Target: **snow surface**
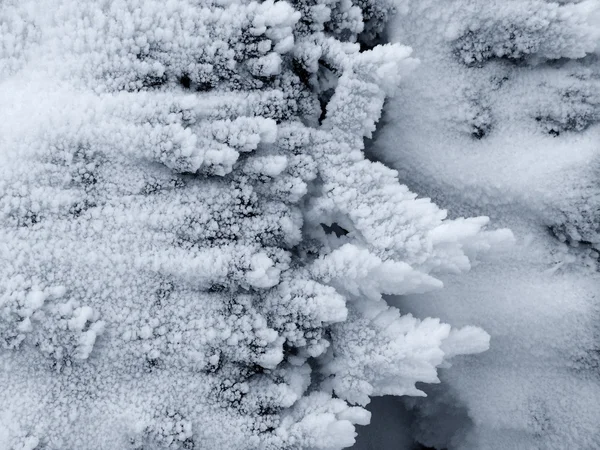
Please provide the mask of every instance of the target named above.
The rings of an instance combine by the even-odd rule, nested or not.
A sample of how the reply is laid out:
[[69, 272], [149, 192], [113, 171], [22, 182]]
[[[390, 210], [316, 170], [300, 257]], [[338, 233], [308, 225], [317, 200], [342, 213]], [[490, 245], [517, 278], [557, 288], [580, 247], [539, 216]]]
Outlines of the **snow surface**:
[[[561, 5], [540, 1], [439, 1], [398, 1], [399, 13], [388, 26], [389, 40], [411, 46], [420, 64], [386, 107], [382, 130], [371, 149], [372, 155], [398, 170], [400, 179], [419, 195], [428, 196], [454, 216], [487, 215], [495, 225], [511, 228], [517, 243], [461, 276], [441, 276], [445, 289], [422, 295], [395, 297], [393, 304], [422, 318], [434, 314], [455, 325], [475, 324], [491, 334], [490, 350], [480, 356], [457, 359], [441, 376], [448, 389], [425, 389], [429, 398], [408, 402], [410, 426], [417, 440], [429, 447], [455, 449], [600, 449], [600, 280], [597, 251], [600, 247], [600, 62], [598, 54], [600, 2], [592, 1]], [[380, 448], [400, 448], [393, 437]]]

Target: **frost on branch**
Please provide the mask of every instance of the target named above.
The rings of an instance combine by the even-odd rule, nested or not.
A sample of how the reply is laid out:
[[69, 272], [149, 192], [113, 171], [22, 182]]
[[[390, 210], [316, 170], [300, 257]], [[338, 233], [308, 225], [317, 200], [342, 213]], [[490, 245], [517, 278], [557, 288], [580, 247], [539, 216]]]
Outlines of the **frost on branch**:
[[[383, 294], [421, 293], [442, 286], [436, 274], [469, 270], [472, 258], [496, 242], [511, 238], [506, 232], [485, 232], [486, 218], [446, 220], [446, 213], [399, 184], [396, 172], [363, 157], [363, 138], [373, 133], [386, 97], [394, 93], [402, 77], [417, 65], [406, 46], [374, 46], [392, 7], [388, 2], [262, 2], [122, 1], [109, 2], [57, 0], [41, 12], [32, 1], [3, 3], [0, 88], [5, 107], [0, 125], [0, 219], [0, 341], [2, 348], [0, 411], [0, 440], [11, 448], [228, 449], [337, 449], [353, 445], [356, 424], [367, 425], [370, 414], [362, 408], [372, 395], [420, 395], [416, 382], [437, 382], [436, 369], [451, 356], [485, 350], [488, 335], [474, 328], [470, 345], [437, 319], [416, 320], [387, 305]], [[334, 224], [348, 232], [336, 237], [324, 231]]]

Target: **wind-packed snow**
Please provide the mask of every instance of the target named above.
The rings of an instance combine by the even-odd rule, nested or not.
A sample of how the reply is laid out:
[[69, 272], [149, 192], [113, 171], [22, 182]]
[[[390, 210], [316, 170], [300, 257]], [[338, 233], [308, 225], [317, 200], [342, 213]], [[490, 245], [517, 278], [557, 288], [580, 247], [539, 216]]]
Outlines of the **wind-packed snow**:
[[387, 303], [384, 295], [421, 294], [442, 288], [441, 277], [467, 271], [491, 249], [510, 245], [513, 233], [495, 226], [489, 230], [487, 217], [447, 219], [447, 213], [398, 182], [398, 172], [364, 157], [364, 137], [372, 137], [384, 103], [418, 64], [402, 44], [379, 45], [392, 5], [384, 0], [370, 2], [133, 0], [7, 0], [0, 7], [0, 449], [56, 450], [81, 449], [340, 449], [355, 443], [355, 425], [367, 425], [371, 415], [364, 407], [373, 395], [422, 396], [424, 388], [416, 383], [438, 383], [437, 367], [447, 367], [452, 357], [486, 351], [490, 335], [456, 316], [462, 327], [454, 328], [432, 316], [419, 319]]
[[[512, 229], [517, 243], [492, 259], [484, 261], [466, 274], [440, 277], [445, 289], [427, 294], [396, 297], [391, 303], [419, 317], [436, 316], [456, 325], [475, 324], [490, 333], [490, 351], [475, 357], [460, 358], [442, 372], [442, 385], [426, 389], [428, 399], [408, 400], [409, 416], [400, 427], [409, 427], [416, 440], [429, 447], [467, 450], [600, 449], [600, 276], [598, 272], [600, 228], [600, 2], [593, 0], [555, 3], [538, 0], [398, 1], [398, 15], [388, 25], [389, 40], [411, 46], [420, 63], [413, 73], [403, 80], [401, 90], [387, 105], [382, 128], [370, 153], [399, 171], [399, 179], [421, 195], [428, 196], [455, 216], [487, 215], [495, 224]], [[393, 431], [384, 448], [397, 448]], [[381, 408], [400, 407], [395, 402]]]

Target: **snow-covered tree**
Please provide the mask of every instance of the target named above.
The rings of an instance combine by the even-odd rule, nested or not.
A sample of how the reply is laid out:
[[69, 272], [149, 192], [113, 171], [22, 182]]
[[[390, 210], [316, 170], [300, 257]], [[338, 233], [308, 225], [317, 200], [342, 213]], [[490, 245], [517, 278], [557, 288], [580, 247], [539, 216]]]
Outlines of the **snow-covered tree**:
[[467, 271], [478, 254], [512, 239], [509, 231], [486, 231], [487, 217], [448, 220], [445, 212], [399, 183], [397, 172], [364, 157], [364, 137], [371, 137], [386, 98], [395, 93], [402, 77], [417, 66], [407, 47], [381, 44], [382, 31], [394, 5], [386, 1], [285, 1], [100, 0], [5, 1], [0, 5], [0, 227], [0, 449], [337, 449], [353, 445], [356, 424], [367, 425], [370, 414], [363, 407], [376, 395], [424, 395], [414, 384], [438, 382], [436, 369], [455, 355], [481, 352], [488, 347], [488, 335], [477, 327], [452, 328], [436, 319], [419, 320], [388, 305], [382, 295], [423, 293], [441, 287], [440, 274]]

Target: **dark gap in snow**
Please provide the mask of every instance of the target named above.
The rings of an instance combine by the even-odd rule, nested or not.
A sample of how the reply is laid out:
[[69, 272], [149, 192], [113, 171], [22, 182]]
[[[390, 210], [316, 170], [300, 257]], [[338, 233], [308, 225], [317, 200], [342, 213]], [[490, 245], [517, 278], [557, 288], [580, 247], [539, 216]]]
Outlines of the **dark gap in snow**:
[[381, 397], [373, 397], [367, 408], [372, 414], [370, 426], [362, 427], [357, 427], [357, 433], [356, 442], [351, 450], [447, 450], [447, 447], [431, 447], [416, 441], [414, 434], [416, 430], [413, 425], [415, 418], [415, 410], [406, 408], [406, 404], [402, 398], [393, 396], [385, 396]]
[[151, 358], [147, 357], [145, 361], [144, 368], [145, 373], [149, 373], [155, 370], [156, 369], [160, 368], [161, 364], [160, 360], [156, 358]]
[[388, 101], [387, 96], [382, 107], [382, 113], [380, 118], [378, 122], [376, 122], [376, 128], [372, 133], [370, 138], [364, 138], [364, 148], [363, 152], [367, 160], [374, 162], [381, 162], [376, 156], [373, 149], [383, 129], [388, 125], [389, 121], [387, 117], [386, 108]]
[[482, 138], [486, 136], [489, 131], [489, 127], [487, 127], [479, 126], [475, 125], [471, 134], [472, 137], [477, 140], [481, 140]]
[[319, 70], [317, 74], [318, 81], [316, 86], [318, 90], [318, 98], [321, 110], [320, 116], [318, 120], [319, 125], [321, 125], [327, 116], [327, 107], [335, 92], [335, 88], [337, 84], [337, 79], [340, 75], [337, 69], [324, 60], [319, 60]]
[[389, 31], [389, 28], [392, 22], [387, 20], [387, 14], [394, 14], [394, 9], [388, 11], [378, 10], [373, 5], [368, 2], [364, 2], [361, 6], [363, 13], [364, 30], [357, 36], [357, 41], [360, 47], [358, 51], [362, 52], [371, 50], [378, 45], [384, 45], [392, 42]]
[[326, 234], [335, 234], [337, 238], [348, 234], [350, 232], [349, 231], [343, 228], [338, 224], [334, 222], [329, 226], [325, 224], [321, 223], [321, 227], [322, 227]]
[[179, 78], [179, 82], [184, 88], [189, 89], [191, 86], [191, 80], [188, 75], [184, 74]]
[[372, 414], [370, 426], [362, 427], [357, 427], [357, 433], [356, 442], [351, 450], [413, 450], [415, 445], [410, 430], [411, 414], [406, 409], [401, 399], [397, 397], [389, 396], [373, 397], [371, 403], [366, 407]]
[[208, 288], [207, 292], [214, 293], [218, 293], [225, 292], [227, 288], [227, 287], [221, 284], [215, 283], [217, 284], [213, 284]]
[[321, 113], [318, 120], [319, 125], [323, 125], [322, 124], [326, 117], [327, 113], [327, 106], [329, 99], [327, 101], [321, 98], [319, 98], [319, 102], [321, 111]]
[[305, 86], [310, 87], [310, 74], [299, 60], [295, 59], [292, 60], [292, 65], [294, 73], [297, 75], [300, 80]]
[[379, 44], [372, 42], [359, 41], [359, 52], [365, 52], [371, 50], [377, 46]]

